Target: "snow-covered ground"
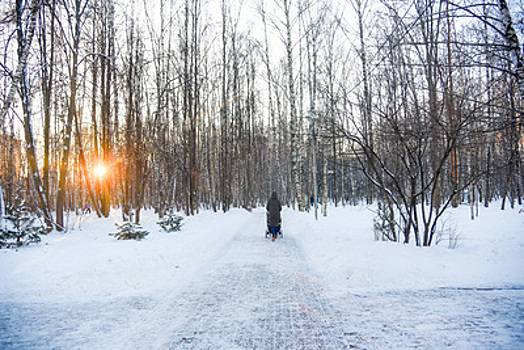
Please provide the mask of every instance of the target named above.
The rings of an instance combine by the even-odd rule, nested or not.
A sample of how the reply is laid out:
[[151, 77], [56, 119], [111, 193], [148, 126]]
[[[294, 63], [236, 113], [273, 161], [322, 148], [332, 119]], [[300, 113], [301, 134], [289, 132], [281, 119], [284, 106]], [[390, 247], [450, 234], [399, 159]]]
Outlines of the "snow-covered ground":
[[330, 208], [328, 217], [320, 217], [317, 223], [311, 215], [301, 215], [290, 210], [286, 212], [289, 229], [298, 235], [312, 263], [320, 274], [328, 280], [333, 292], [358, 291], [404, 289], [424, 289], [445, 287], [478, 288], [505, 288], [524, 287], [524, 209], [520, 214], [518, 208], [502, 211], [498, 209], [499, 205], [495, 203], [488, 209], [480, 207], [478, 219], [471, 220], [468, 206], [451, 209], [444, 214], [445, 230], [451, 230], [457, 238], [457, 249], [448, 249], [449, 241], [442, 241], [436, 246], [428, 248], [420, 248], [409, 245], [372, 241], [372, 222], [374, 214], [368, 207]]
[[182, 231], [169, 234], [160, 231], [154, 213], [144, 212], [143, 224], [151, 233], [142, 242], [116, 240], [108, 235], [120, 217], [116, 211], [110, 219], [85, 218], [78, 229], [65, 234], [53, 233], [44, 239], [43, 244], [14, 251], [0, 250], [0, 349], [84, 348], [89, 349], [171, 348], [176, 349], [286, 349], [401, 348], [520, 349], [524, 347], [524, 215], [518, 209], [501, 211], [494, 207], [480, 210], [480, 217], [471, 222], [467, 206], [452, 210], [445, 221], [459, 236], [457, 249], [447, 249], [447, 241], [436, 247], [422, 248], [373, 240], [371, 209], [362, 207], [329, 207], [329, 216], [315, 221], [312, 214], [283, 209], [284, 238], [274, 243], [263, 238], [265, 215], [262, 208], [250, 212], [236, 208], [225, 214], [205, 211], [186, 220]]
[[225, 214], [205, 211], [195, 217], [185, 218], [183, 232], [164, 233], [157, 224], [158, 218], [153, 212], [144, 212], [142, 226], [151, 233], [142, 241], [119, 241], [107, 234], [116, 231], [115, 222], [121, 222], [121, 214], [114, 210], [109, 220], [99, 219], [94, 215], [85, 218], [78, 229], [64, 234], [54, 233], [44, 238], [41, 246], [32, 246], [15, 251], [0, 250], [0, 300], [45, 302], [107, 300], [111, 298], [153, 295], [173, 289], [179, 289], [194, 276], [196, 271], [210, 260], [251, 218], [243, 210], [235, 209]]

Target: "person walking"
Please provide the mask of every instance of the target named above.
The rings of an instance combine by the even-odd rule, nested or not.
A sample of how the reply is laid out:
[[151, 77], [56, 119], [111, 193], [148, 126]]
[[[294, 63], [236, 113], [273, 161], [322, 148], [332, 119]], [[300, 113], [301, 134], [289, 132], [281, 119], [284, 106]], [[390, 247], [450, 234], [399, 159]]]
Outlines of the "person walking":
[[269, 200], [266, 206], [267, 214], [267, 218], [268, 230], [272, 235], [272, 241], [275, 241], [281, 228], [281, 213], [282, 207], [280, 202], [275, 191], [273, 191]]

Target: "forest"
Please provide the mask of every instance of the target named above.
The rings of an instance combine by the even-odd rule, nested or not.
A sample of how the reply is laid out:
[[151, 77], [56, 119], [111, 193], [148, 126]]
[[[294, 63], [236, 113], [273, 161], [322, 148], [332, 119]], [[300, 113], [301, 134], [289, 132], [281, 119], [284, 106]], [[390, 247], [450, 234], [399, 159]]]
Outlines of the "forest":
[[0, 0], [0, 350], [94, 349], [291, 350], [357, 349], [524, 349], [524, 0]]
[[524, 197], [524, 53], [524, 3], [504, 0], [238, 0], [4, 0], [0, 5], [0, 193], [0, 216], [11, 214], [22, 200], [31, 214], [43, 218], [48, 230], [68, 231], [67, 216], [87, 210], [106, 218], [115, 207], [121, 209], [123, 221], [140, 222], [143, 209], [153, 209], [160, 218], [173, 209], [193, 215], [202, 210], [222, 211], [263, 206], [272, 191], [276, 191], [285, 205], [320, 216], [327, 215], [328, 207], [375, 203], [378, 209], [374, 223], [382, 239], [424, 246], [433, 245], [442, 215], [448, 208], [469, 205], [473, 219], [481, 206], [499, 205], [501, 209], [521, 205]]

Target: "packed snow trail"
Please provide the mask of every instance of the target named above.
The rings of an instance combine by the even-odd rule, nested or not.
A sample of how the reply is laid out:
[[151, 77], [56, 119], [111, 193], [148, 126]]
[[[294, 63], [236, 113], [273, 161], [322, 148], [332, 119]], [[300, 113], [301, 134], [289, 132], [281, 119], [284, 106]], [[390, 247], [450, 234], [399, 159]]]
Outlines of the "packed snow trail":
[[134, 348], [191, 349], [343, 349], [349, 347], [349, 343], [341, 329], [336, 326], [340, 316], [322, 296], [322, 288], [309, 269], [301, 250], [293, 238], [286, 235], [284, 239], [274, 242], [264, 239], [265, 215], [257, 212], [254, 217], [221, 251], [211, 265], [204, 269], [197, 280], [174, 298], [169, 298], [133, 321], [133, 325], [138, 325], [133, 337], [123, 344], [121, 348]]

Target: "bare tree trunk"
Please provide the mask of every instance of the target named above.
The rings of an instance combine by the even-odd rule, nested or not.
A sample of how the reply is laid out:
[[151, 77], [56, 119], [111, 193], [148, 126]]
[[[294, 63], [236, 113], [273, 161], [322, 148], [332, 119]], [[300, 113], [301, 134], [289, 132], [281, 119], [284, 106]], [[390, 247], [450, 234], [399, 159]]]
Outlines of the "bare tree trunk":
[[198, 137], [197, 131], [200, 108], [199, 83], [199, 20], [200, 2], [197, 0], [193, 0], [192, 29], [192, 75], [192, 91], [191, 100], [192, 105], [191, 126], [191, 133], [190, 176], [190, 211], [192, 215], [198, 212], [199, 192], [199, 183], [200, 171], [197, 157]]
[[[46, 224], [49, 229], [52, 227], [52, 218], [48, 208], [47, 198], [42, 183], [38, 169], [35, 142], [32, 124], [32, 111], [29, 81], [29, 74], [27, 70], [27, 62], [32, 39], [34, 34], [39, 6], [39, 2], [35, 0], [31, 4], [29, 22], [26, 32], [24, 29], [23, 19], [24, 5], [23, 0], [16, 0], [16, 14], [18, 49], [18, 65], [11, 89], [15, 89], [13, 85], [20, 84], [20, 91], [22, 103], [25, 140], [27, 159], [34, 187], [37, 192], [40, 208], [44, 217]], [[12, 95], [10, 90], [8, 97], [1, 115], [3, 117], [10, 107], [10, 100], [12, 100]]]
[[[99, 60], [98, 55], [94, 55], [93, 60], [91, 66], [92, 81], [91, 100], [91, 121], [92, 125], [93, 145], [93, 158], [97, 159], [99, 156], [98, 131], [97, 114], [97, 106], [98, 84], [98, 64]], [[92, 46], [91, 48], [92, 52], [96, 52], [96, 24], [98, 17], [95, 12], [92, 15], [93, 19], [92, 26]], [[98, 4], [95, 2], [95, 6]]]
[[[449, 0], [446, 0], [446, 17], [447, 39], [446, 47], [447, 55], [447, 73], [446, 96], [446, 106], [450, 130], [449, 134], [453, 135], [458, 124], [457, 115], [455, 111], [455, 107], [453, 83], [452, 52], [451, 48], [452, 36], [452, 21], [449, 9]], [[450, 157], [451, 177], [452, 191], [453, 193], [457, 192], [459, 185], [459, 164], [457, 146], [453, 144]], [[452, 206], [457, 208], [460, 203], [460, 196], [453, 196]]]
[[17, 0], [16, 3], [18, 46], [18, 63], [15, 72], [12, 76], [12, 82], [8, 91], [7, 96], [0, 112], [0, 121], [4, 121], [6, 116], [10, 109], [13, 102], [15, 93], [20, 84], [23, 84], [24, 74], [27, 69], [27, 61], [30, 51], [30, 49], [35, 30], [39, 10], [41, 5], [39, 0], [33, 0], [29, 6], [30, 12], [27, 29], [24, 33], [23, 28], [23, 13], [26, 5], [23, 1]]
[[5, 223], [4, 218], [6, 214], [5, 207], [4, 194], [2, 193], [4, 193], [1, 183], [0, 185], [0, 232], [4, 230], [5, 228]]
[[229, 173], [230, 158], [229, 154], [228, 133], [228, 99], [227, 74], [228, 70], [227, 49], [227, 12], [226, 1], [222, 0], [222, 51], [221, 94], [221, 99], [220, 112], [221, 118], [220, 122], [221, 130], [220, 141], [221, 167], [220, 171], [221, 193], [221, 199], [223, 212], [229, 210], [231, 203], [231, 195]]
[[[64, 212], [66, 184], [69, 162], [69, 157], [71, 142], [71, 135], [74, 118], [76, 118], [77, 108], [76, 101], [77, 95], [78, 57], [81, 29], [81, 18], [85, 8], [81, 0], [75, 0], [74, 25], [72, 56], [72, 63], [69, 68], [70, 80], [68, 108], [67, 120], [64, 129], [65, 129], [61, 160], [59, 174], [59, 178], [56, 208], [56, 216], [57, 230], [61, 231], [65, 229], [64, 222]], [[69, 27], [73, 28], [72, 22]]]
[[[361, 60], [363, 77], [362, 79], [364, 92], [363, 101], [364, 106], [363, 109], [363, 118], [362, 122], [363, 126], [363, 136], [372, 151], [373, 149], [373, 134], [372, 111], [372, 103], [369, 79], [368, 76], [368, 66], [365, 41], [364, 36], [364, 26], [363, 22], [364, 16], [364, 10], [362, 0], [354, 0], [355, 4], [354, 6], [357, 13], [359, 29], [360, 50], [359, 55]], [[366, 200], [367, 204], [371, 204], [373, 200], [373, 184], [367, 180], [366, 185]], [[367, 164], [368, 169], [367, 171], [375, 165], [372, 164]], [[369, 161], [373, 161], [371, 158]]]
[[298, 204], [299, 211], [303, 211], [302, 191], [300, 179], [300, 148], [299, 129], [296, 105], [296, 96], [294, 83], [293, 64], [293, 57], [292, 50], [293, 44], [291, 38], [291, 7], [290, 0], [283, 0], [284, 12], [285, 17], [286, 37], [287, 66], [286, 69], [288, 77], [289, 100], [290, 106], [290, 122], [291, 144], [291, 170], [294, 189], [294, 202]]
[[328, 168], [327, 163], [326, 152], [323, 152], [324, 155], [322, 160], [323, 160], [322, 182], [322, 190], [323, 194], [322, 203], [322, 212], [323, 216], [327, 216], [328, 193]]
[[[113, 73], [115, 69], [114, 62], [114, 5], [113, 0], [108, 0], [102, 4], [103, 8], [103, 15], [102, 46], [102, 53], [104, 57], [102, 61], [101, 82], [101, 119], [102, 135], [101, 139], [102, 157], [105, 166], [109, 166], [111, 162], [111, 155], [112, 151], [111, 146], [111, 88], [114, 84]], [[111, 204], [111, 183], [110, 179], [104, 179], [101, 183], [101, 209], [104, 217], [108, 217], [110, 212]]]
[[41, 16], [42, 20], [41, 33], [41, 54], [42, 60], [41, 64], [42, 76], [42, 89], [44, 116], [44, 152], [43, 175], [43, 185], [46, 192], [46, 197], [49, 198], [49, 179], [50, 149], [50, 133], [51, 111], [51, 102], [53, 86], [54, 61], [55, 50], [54, 46], [55, 40], [55, 16], [56, 0], [53, 0], [51, 7], [51, 16], [50, 49], [49, 47], [50, 54], [49, 63], [47, 60], [47, 38], [46, 27], [47, 29], [45, 6], [42, 7]]
[[504, 28], [505, 39], [510, 47], [511, 56], [512, 55], [515, 67], [515, 72], [517, 79], [519, 87], [521, 98], [524, 99], [524, 58], [520, 46], [518, 37], [514, 28], [512, 20], [510, 11], [506, 0], [500, 0], [498, 1]]
[[311, 154], [311, 166], [310, 164], [312, 179], [312, 191], [315, 219], [318, 220], [318, 190], [317, 167], [317, 146], [318, 148], [316, 129], [317, 113], [316, 109], [317, 89], [317, 37], [318, 29], [312, 27], [312, 30], [306, 30], [308, 66], [309, 100], [310, 105], [309, 110], [309, 147]]

